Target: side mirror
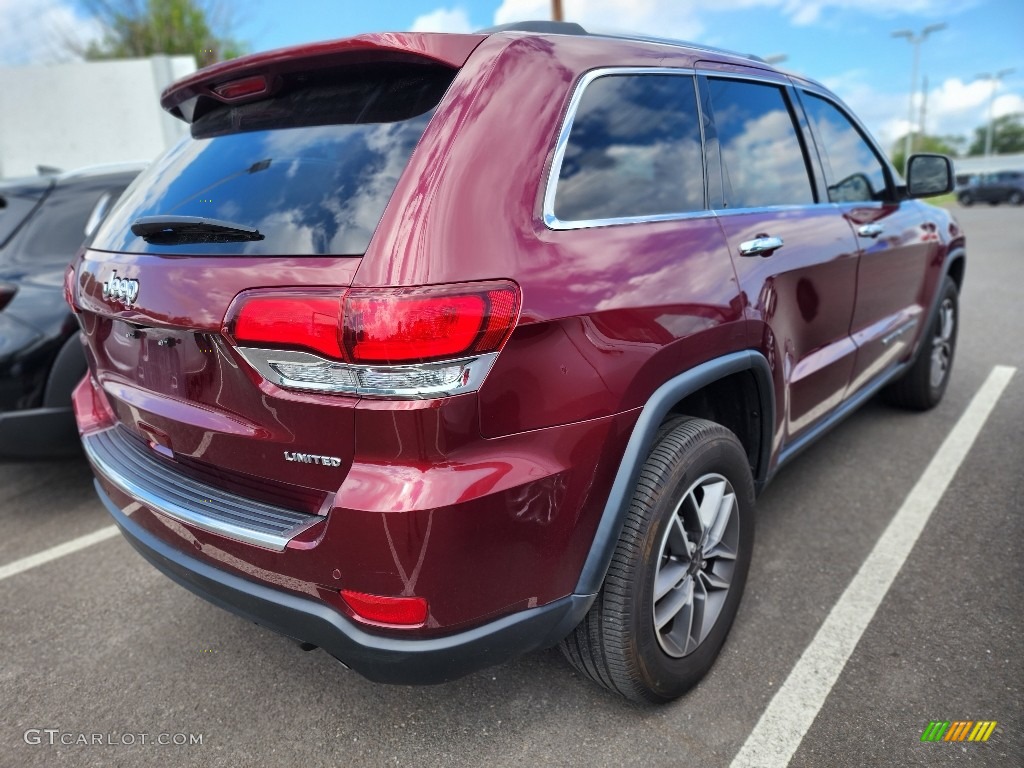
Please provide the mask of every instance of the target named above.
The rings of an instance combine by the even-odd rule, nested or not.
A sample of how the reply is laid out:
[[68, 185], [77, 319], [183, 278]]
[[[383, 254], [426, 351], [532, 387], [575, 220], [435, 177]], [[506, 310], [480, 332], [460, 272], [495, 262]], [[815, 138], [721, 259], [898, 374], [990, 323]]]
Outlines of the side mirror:
[[910, 156], [907, 165], [907, 192], [909, 197], [914, 198], [926, 197], [944, 194], [952, 191], [954, 187], [954, 178], [952, 164], [947, 156], [935, 154], [915, 154]]

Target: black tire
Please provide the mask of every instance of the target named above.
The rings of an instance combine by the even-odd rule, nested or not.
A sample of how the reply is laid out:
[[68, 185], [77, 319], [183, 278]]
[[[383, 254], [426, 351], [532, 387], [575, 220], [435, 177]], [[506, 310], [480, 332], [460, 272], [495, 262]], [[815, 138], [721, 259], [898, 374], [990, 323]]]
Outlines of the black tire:
[[974, 201], [972, 196], [968, 193], [963, 193], [957, 198], [960, 204], [966, 207], [970, 207]]
[[1010, 194], [1008, 198], [1008, 202], [1012, 205], [1019, 206], [1024, 202], [1024, 195], [1020, 192], [1015, 191]]
[[[565, 656], [578, 671], [610, 690], [638, 702], [664, 703], [679, 697], [705, 676], [721, 649], [735, 617], [745, 584], [754, 542], [754, 485], [746, 453], [734, 434], [717, 423], [681, 417], [665, 425], [643, 468], [616, 549], [600, 593], [583, 621], [560, 645]], [[719, 545], [712, 544], [717, 526], [708, 524], [708, 535], [690, 530], [688, 521], [699, 520], [699, 509], [719, 509]], [[674, 617], [659, 631], [655, 627], [655, 575], [669, 588], [658, 604]], [[694, 621], [702, 618], [695, 639], [685, 616]], [[689, 593], [690, 601], [672, 613], [672, 606]], [[673, 549], [691, 552], [686, 561], [675, 556]]]
[[[921, 338], [915, 360], [907, 372], [884, 390], [885, 399], [895, 406], [911, 410], [925, 411], [932, 408], [940, 402], [947, 387], [954, 359], [959, 321], [958, 290], [955, 282], [948, 275], [943, 282], [938, 303], [925, 334]], [[946, 352], [938, 351], [945, 361], [940, 377], [936, 368], [939, 364], [935, 359], [936, 347], [943, 344]], [[946, 310], [951, 310], [951, 328], [947, 332], [943, 325], [946, 320]]]

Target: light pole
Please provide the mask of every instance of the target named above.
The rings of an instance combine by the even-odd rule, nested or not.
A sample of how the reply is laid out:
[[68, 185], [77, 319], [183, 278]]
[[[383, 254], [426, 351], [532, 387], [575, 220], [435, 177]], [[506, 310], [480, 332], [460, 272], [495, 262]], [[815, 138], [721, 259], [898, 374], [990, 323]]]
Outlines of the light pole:
[[984, 156], [987, 157], [991, 155], [992, 151], [994, 119], [993, 112], [995, 95], [998, 88], [998, 82], [1004, 77], [1016, 71], [1015, 68], [1008, 68], [999, 71], [994, 74], [989, 73], [976, 75], [976, 79], [981, 80], [983, 79], [991, 81], [991, 87], [988, 111], [988, 116]]
[[908, 132], [905, 140], [904, 155], [905, 163], [912, 151], [914, 116], [914, 104], [916, 92], [919, 64], [920, 46], [931, 33], [945, 29], [948, 24], [940, 23], [926, 26], [917, 37], [911, 30], [900, 30], [892, 33], [892, 37], [906, 38], [913, 48], [913, 60], [910, 96], [908, 111]]
[[564, 19], [561, 0], [552, 0], [552, 17], [554, 21], [559, 22], [563, 21]]

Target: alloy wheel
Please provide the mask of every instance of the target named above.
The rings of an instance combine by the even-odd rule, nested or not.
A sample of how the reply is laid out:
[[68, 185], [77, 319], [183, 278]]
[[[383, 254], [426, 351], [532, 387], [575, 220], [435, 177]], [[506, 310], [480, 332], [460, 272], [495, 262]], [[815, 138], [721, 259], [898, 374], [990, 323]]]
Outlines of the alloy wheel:
[[718, 473], [703, 476], [688, 489], [678, 504], [663, 536], [655, 574], [652, 613], [656, 636], [661, 647], [668, 655], [678, 658], [691, 654], [708, 635], [720, 615], [732, 580], [739, 541], [739, 517], [736, 495], [730, 482]]

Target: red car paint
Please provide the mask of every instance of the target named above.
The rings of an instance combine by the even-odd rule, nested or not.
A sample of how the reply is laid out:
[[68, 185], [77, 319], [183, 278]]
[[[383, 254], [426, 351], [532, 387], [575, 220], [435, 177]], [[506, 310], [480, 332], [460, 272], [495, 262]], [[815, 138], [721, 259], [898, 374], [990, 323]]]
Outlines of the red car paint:
[[[74, 263], [74, 297], [86, 338], [91, 373], [74, 393], [83, 437], [117, 423], [155, 451], [175, 457], [167, 472], [206, 478], [239, 494], [323, 516], [279, 552], [204, 530], [155, 512], [99, 473], [102, 490], [138, 525], [172, 548], [251, 581], [315, 600], [359, 622], [339, 592], [426, 598], [427, 620], [408, 628], [368, 625], [370, 633], [406, 637], [440, 637], [573, 594], [640, 411], [665, 381], [728, 354], [752, 350], [767, 360], [774, 384], [774, 420], [760, 482], [768, 479], [785, 450], [891, 365], [909, 358], [925, 323], [890, 346], [879, 341], [896, 326], [926, 314], [950, 253], [961, 242], [946, 214], [919, 203], [810, 206], [801, 212], [770, 211], [567, 230], [548, 229], [542, 217], [544, 184], [575, 82], [594, 67], [697, 67], [751, 73], [789, 85], [795, 81], [741, 57], [643, 41], [506, 32], [490, 35], [380, 34], [268, 53], [215, 65], [171, 87], [161, 98], [165, 109], [184, 114], [216, 86], [256, 74], [266, 77], [340, 63], [431, 60], [458, 69], [399, 180], [365, 253], [351, 256], [230, 256], [87, 251]], [[426, 400], [390, 400], [290, 390], [265, 380], [239, 355], [224, 324], [233, 299], [250, 289], [392, 288], [510, 280], [522, 291], [520, 319], [478, 392]], [[740, 259], [737, 244], [769, 229], [783, 235], [787, 247], [773, 258]], [[103, 297], [102, 285], [114, 273], [140, 282], [139, 300], [126, 308]], [[288, 451], [341, 458], [340, 467], [284, 461]], [[885, 221], [887, 238], [864, 243], [854, 229], [866, 221]]]

